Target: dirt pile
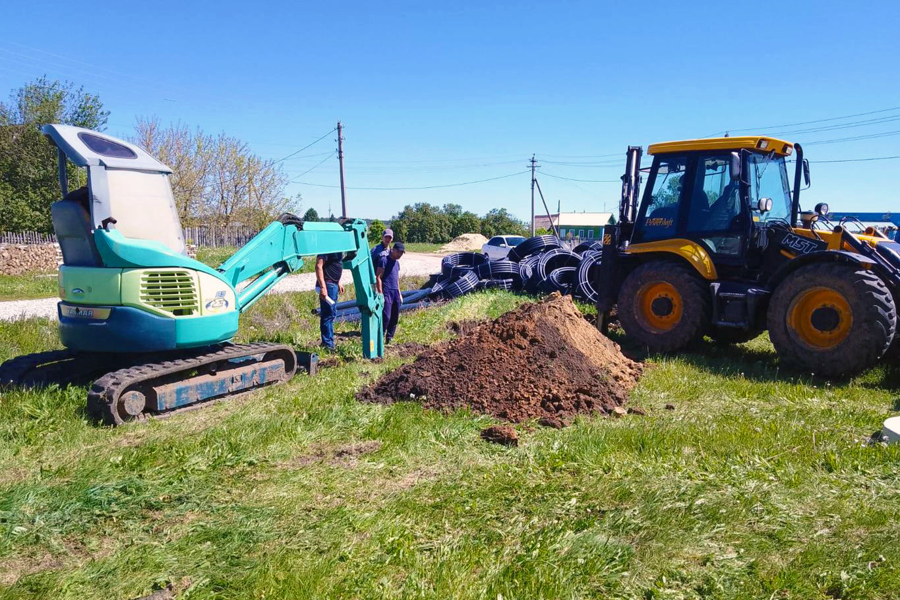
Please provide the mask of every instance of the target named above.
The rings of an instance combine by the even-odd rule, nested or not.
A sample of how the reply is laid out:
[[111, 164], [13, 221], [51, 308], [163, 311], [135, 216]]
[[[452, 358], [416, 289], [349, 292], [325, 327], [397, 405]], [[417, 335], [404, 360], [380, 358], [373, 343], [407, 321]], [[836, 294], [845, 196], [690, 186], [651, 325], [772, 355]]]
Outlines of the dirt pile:
[[600, 334], [579, 312], [569, 297], [553, 294], [540, 303], [526, 304], [494, 321], [480, 325], [466, 335], [427, 350], [414, 362], [388, 374], [358, 394], [359, 400], [384, 403], [403, 400], [414, 400], [430, 408], [451, 410], [464, 407], [514, 422], [537, 418], [543, 422], [567, 424], [575, 414], [597, 412], [608, 414], [624, 403], [641, 373], [641, 365], [625, 357], [615, 343]]
[[440, 248], [440, 252], [445, 253], [452, 253], [469, 251], [474, 250], [481, 250], [483, 245], [488, 242], [488, 238], [480, 234], [474, 233], [467, 233], [456, 237], [450, 242]]

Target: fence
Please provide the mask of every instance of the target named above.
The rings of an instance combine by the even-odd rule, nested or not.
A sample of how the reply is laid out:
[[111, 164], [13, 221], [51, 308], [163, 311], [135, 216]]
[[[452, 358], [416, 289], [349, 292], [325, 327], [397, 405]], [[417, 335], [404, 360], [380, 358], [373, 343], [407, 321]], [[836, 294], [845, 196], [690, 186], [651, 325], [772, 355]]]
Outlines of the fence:
[[30, 231], [28, 232], [8, 233], [0, 233], [0, 244], [17, 244], [24, 245], [54, 243], [56, 242], [56, 236], [52, 234], [41, 233]]
[[245, 226], [232, 226], [226, 227], [214, 226], [184, 227], [184, 234], [185, 242], [200, 247], [240, 247], [244, 245], [258, 233], [257, 229]]
[[[259, 232], [254, 228], [243, 226], [232, 226], [226, 227], [212, 226], [184, 227], [184, 236], [186, 244], [191, 244], [201, 247], [210, 247], [214, 248], [231, 246], [240, 248]], [[56, 235], [30, 231], [29, 232], [7, 233], [0, 233], [0, 244], [19, 244], [24, 245], [52, 243], [56, 242]]]

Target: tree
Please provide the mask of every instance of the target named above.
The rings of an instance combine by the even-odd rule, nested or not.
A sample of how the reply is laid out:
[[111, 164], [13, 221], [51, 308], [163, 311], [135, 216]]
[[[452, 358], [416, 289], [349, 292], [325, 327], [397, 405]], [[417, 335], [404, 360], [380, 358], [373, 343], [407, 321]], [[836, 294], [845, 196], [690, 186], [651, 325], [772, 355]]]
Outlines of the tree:
[[369, 230], [368, 237], [370, 241], [380, 241], [383, 236], [385, 230], [385, 226], [383, 222], [375, 218], [369, 225]]
[[202, 224], [227, 225], [238, 223], [261, 229], [284, 212], [299, 211], [301, 199], [299, 194], [292, 198], [284, 196], [287, 177], [279, 164], [253, 154], [245, 142], [222, 133], [217, 136], [208, 135], [198, 128], [193, 131], [181, 123], [163, 126], [154, 118], [138, 118], [135, 127], [136, 135], [132, 140], [174, 170], [170, 180], [182, 225]]
[[498, 235], [528, 235], [525, 224], [517, 219], [504, 208], [490, 210], [482, 219], [481, 224], [481, 233], [488, 238]]
[[319, 220], [319, 217], [317, 212], [314, 208], [310, 207], [306, 212], [303, 217], [303, 221], [315, 222]]
[[478, 233], [481, 229], [481, 219], [474, 213], [467, 211], [462, 213], [452, 221], [451, 232], [451, 237], [455, 238], [460, 235], [468, 233]]
[[427, 203], [418, 203], [412, 206], [407, 205], [400, 213], [391, 220], [392, 228], [398, 241], [414, 242], [444, 243], [450, 241], [451, 223], [449, 217], [439, 208]]
[[[56, 150], [43, 137], [39, 127], [51, 123], [60, 123], [102, 131], [105, 127], [109, 115], [98, 96], [90, 94], [68, 82], [49, 80], [45, 75], [12, 92], [7, 103], [0, 102], [0, 230], [14, 231], [33, 230], [48, 232], [52, 230], [49, 206], [62, 197], [58, 182]], [[86, 183], [86, 175], [82, 170], [68, 164], [70, 189], [74, 189]]]
[[206, 190], [212, 166], [214, 139], [210, 136], [203, 133], [199, 128], [192, 132], [187, 126], [179, 123], [163, 128], [156, 117], [148, 118], [139, 117], [136, 121], [135, 128], [136, 134], [131, 141], [143, 148], [173, 170], [170, 182], [182, 225], [190, 225], [199, 214]]

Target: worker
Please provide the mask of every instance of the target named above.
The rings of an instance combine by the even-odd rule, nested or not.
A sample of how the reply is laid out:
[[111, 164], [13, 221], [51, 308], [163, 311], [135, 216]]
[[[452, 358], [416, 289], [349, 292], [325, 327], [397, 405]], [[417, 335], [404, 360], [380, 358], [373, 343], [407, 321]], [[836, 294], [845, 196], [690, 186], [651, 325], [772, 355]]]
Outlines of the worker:
[[371, 250], [371, 259], [374, 267], [378, 268], [379, 260], [381, 256], [389, 253], [391, 249], [391, 243], [393, 239], [393, 233], [392, 229], [388, 228], [383, 231], [382, 241]]
[[405, 252], [405, 245], [401, 242], [396, 242], [389, 254], [384, 254], [380, 257], [376, 273], [376, 281], [377, 291], [384, 295], [383, 321], [385, 329], [385, 344], [389, 344], [394, 336], [399, 319], [399, 314], [402, 303], [402, 297], [399, 287], [399, 261]]
[[335, 349], [334, 334], [335, 305], [340, 294], [345, 291], [340, 281], [343, 269], [341, 252], [334, 253], [317, 255], [315, 269], [317, 283], [316, 287], [320, 300], [320, 324], [321, 346], [331, 350]]

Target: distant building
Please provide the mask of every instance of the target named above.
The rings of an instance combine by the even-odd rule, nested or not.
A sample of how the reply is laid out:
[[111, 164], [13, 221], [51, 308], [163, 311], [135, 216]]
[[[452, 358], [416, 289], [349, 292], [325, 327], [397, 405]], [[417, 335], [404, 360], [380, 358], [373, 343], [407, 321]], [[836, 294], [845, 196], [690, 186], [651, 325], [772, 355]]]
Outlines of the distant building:
[[551, 230], [551, 219], [558, 228], [560, 237], [564, 239], [576, 239], [582, 241], [587, 241], [602, 238], [603, 226], [616, 223], [611, 212], [563, 212], [561, 213], [551, 214], [549, 218], [545, 215], [535, 215], [535, 228]]

